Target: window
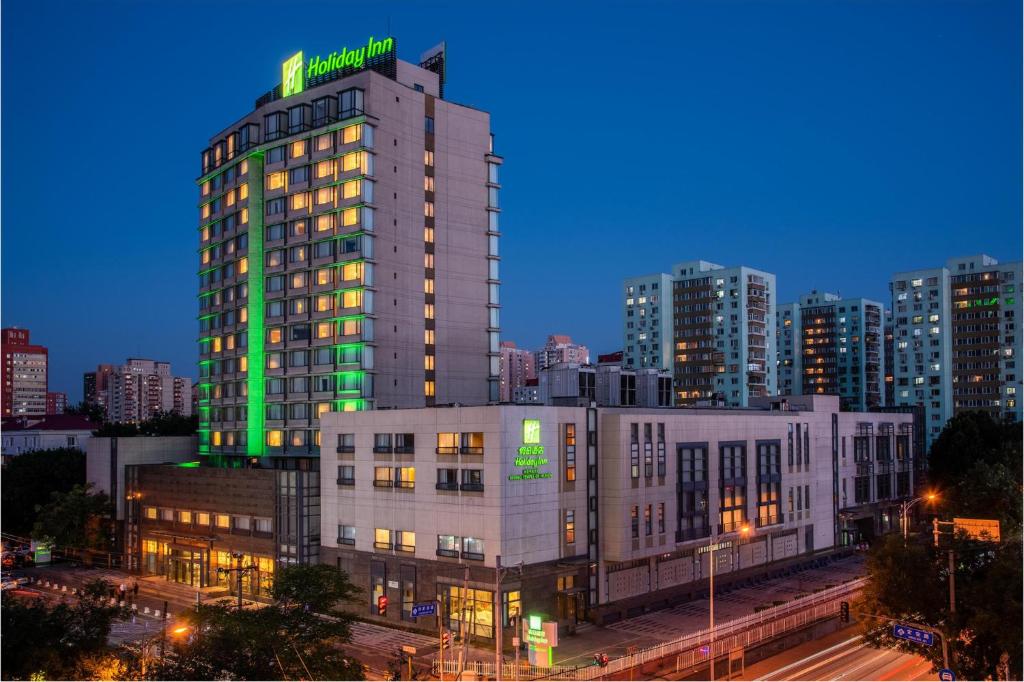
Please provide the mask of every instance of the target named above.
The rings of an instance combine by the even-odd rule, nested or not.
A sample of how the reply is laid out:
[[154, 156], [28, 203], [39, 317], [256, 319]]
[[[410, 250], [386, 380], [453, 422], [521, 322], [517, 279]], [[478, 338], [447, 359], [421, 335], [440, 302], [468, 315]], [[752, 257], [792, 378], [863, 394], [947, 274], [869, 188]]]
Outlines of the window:
[[146, 519], [154, 520], [158, 518], [157, 507], [144, 507], [144, 515]]
[[394, 452], [399, 453], [410, 454], [414, 452], [414, 434], [410, 433], [394, 434], [395, 442]]
[[270, 518], [258, 518], [253, 518], [253, 529], [255, 533], [263, 534], [267, 535], [272, 534], [272, 523]]
[[657, 475], [663, 478], [666, 474], [666, 457], [665, 434], [665, 427], [664, 423], [657, 423]]
[[389, 529], [376, 528], [374, 538], [374, 547], [377, 549], [384, 549], [388, 550], [392, 549], [392, 535]]
[[434, 134], [435, 130], [434, 125], [434, 118], [429, 116], [425, 116], [424, 125], [424, 129], [426, 133], [430, 134]]
[[630, 477], [638, 480], [640, 472], [639, 451], [639, 438], [638, 433], [639, 425], [633, 422], [630, 426], [631, 430], [630, 451]]
[[244, 516], [232, 516], [232, 529], [233, 531], [246, 533], [250, 531], [251, 525], [251, 521], [250, 517]]
[[576, 435], [575, 424], [564, 424], [565, 455], [565, 481], [576, 481]]
[[662, 502], [657, 504], [657, 512], [658, 534], [665, 534], [665, 503]]
[[462, 480], [461, 489], [465, 491], [483, 491], [484, 487], [483, 478], [483, 469], [462, 469]]
[[452, 535], [437, 535], [437, 546], [436, 555], [455, 558], [459, 557], [461, 545], [461, 537]]
[[411, 531], [404, 531], [400, 530], [395, 532], [395, 544], [394, 549], [398, 551], [407, 552], [411, 553], [415, 551], [415, 533]]
[[209, 513], [203, 512], [197, 512], [195, 516], [195, 522], [197, 526], [204, 527], [210, 527], [211, 516]]
[[480, 539], [469, 537], [463, 537], [463, 551], [462, 558], [466, 559], [483, 560], [484, 558], [484, 548], [482, 539]]
[[338, 536], [337, 538], [338, 544], [353, 545], [355, 544], [355, 540], [356, 530], [355, 526], [349, 525], [338, 525]]
[[483, 454], [484, 450], [483, 436], [483, 432], [470, 432], [461, 434], [461, 446], [460, 450], [462, 454]]
[[394, 486], [393, 469], [392, 467], [381, 467], [379, 466], [374, 468], [374, 476], [373, 485], [374, 487], [389, 488]]
[[337, 470], [337, 485], [347, 485], [349, 486], [354, 485], [355, 481], [354, 476], [354, 465], [349, 464], [347, 465], [338, 465]]
[[185, 511], [183, 510], [178, 512], [178, 523], [185, 524], [192, 524], [192, 515], [191, 511]]
[[459, 442], [460, 434], [456, 433], [437, 433], [437, 441], [436, 454], [458, 454], [459, 448]]
[[630, 518], [631, 538], [635, 539], [639, 539], [639, 507], [635, 505], [631, 507]]
[[392, 445], [392, 435], [389, 433], [377, 433], [374, 437], [374, 446], [373, 451], [376, 453], [389, 453], [393, 452]]
[[438, 468], [437, 475], [436, 489], [441, 490], [458, 490], [458, 469], [452, 468]]
[[230, 516], [228, 515], [219, 514], [215, 516], [215, 523], [216, 527], [222, 529], [226, 529], [230, 527]]
[[415, 484], [415, 467], [397, 467], [395, 470], [395, 487], [400, 488], [414, 488]]
[[573, 544], [576, 538], [575, 533], [575, 514], [574, 510], [565, 510], [564, 526], [565, 544]]

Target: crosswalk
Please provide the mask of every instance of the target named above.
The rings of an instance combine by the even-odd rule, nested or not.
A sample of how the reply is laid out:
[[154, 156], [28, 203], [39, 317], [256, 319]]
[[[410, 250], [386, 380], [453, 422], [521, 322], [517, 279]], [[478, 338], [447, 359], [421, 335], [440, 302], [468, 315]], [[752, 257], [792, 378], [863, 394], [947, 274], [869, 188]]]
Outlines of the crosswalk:
[[438, 646], [438, 638], [383, 627], [358, 621], [351, 624], [352, 643], [361, 646], [371, 647], [385, 653], [391, 653], [400, 649], [404, 645], [413, 646], [420, 650], [425, 650], [429, 651]]

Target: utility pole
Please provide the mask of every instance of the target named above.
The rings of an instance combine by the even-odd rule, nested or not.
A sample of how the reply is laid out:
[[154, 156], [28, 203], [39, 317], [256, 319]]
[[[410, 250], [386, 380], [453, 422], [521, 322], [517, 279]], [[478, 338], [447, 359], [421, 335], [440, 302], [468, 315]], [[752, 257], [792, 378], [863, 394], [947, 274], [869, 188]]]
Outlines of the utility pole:
[[495, 644], [495, 678], [496, 682], [501, 682], [501, 670], [503, 658], [502, 649], [503, 622], [501, 608], [501, 582], [502, 576], [501, 559], [501, 555], [496, 555], [495, 562], [495, 586], [493, 602], [494, 602], [494, 613], [492, 619], [494, 624]]
[[714, 666], [715, 662], [714, 649], [714, 562], [715, 558], [714, 551], [717, 540], [716, 536], [712, 534], [709, 555], [709, 566], [710, 586], [709, 595], [710, 599], [709, 634], [710, 639], [709, 650], [710, 669], [709, 676], [709, 681], [714, 682], [715, 678], [715, 673]]
[[464, 580], [460, 604], [460, 617], [459, 619], [461, 640], [461, 652], [459, 658], [459, 662], [456, 679], [460, 679], [466, 662], [467, 650], [466, 607], [468, 599], [468, 587], [470, 568], [468, 564], [464, 564]]

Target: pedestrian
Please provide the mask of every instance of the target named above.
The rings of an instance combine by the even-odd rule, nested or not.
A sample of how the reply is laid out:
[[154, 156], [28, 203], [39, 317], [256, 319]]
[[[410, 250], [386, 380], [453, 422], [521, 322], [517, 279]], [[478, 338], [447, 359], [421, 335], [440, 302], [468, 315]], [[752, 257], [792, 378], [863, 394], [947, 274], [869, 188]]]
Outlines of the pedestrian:
[[118, 600], [119, 602], [124, 601], [127, 591], [126, 585], [123, 583], [121, 583], [118, 589], [118, 595], [119, 599]]
[[138, 594], [139, 590], [139, 585], [136, 579], [135, 581], [134, 579], [132, 587], [133, 597], [133, 601], [137, 601]]

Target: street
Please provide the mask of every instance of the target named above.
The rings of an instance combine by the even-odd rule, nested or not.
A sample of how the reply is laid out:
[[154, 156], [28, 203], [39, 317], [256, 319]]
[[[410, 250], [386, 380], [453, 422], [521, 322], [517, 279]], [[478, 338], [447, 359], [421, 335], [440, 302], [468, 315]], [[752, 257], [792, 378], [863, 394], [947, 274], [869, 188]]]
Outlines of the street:
[[746, 667], [743, 679], [767, 680], [936, 680], [938, 675], [932, 671], [931, 663], [919, 656], [888, 649], [876, 649], [865, 644], [860, 636], [858, 627], [850, 627], [836, 632], [826, 637], [806, 643]]

